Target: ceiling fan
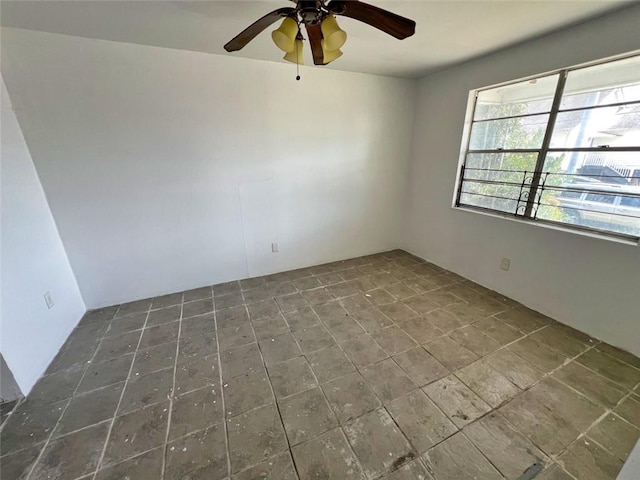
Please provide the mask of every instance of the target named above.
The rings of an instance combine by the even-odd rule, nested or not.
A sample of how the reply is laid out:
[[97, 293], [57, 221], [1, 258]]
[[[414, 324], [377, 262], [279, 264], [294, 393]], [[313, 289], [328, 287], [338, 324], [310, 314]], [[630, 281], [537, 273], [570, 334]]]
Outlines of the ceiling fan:
[[280, 19], [284, 19], [279, 28], [272, 33], [272, 38], [277, 47], [285, 52], [284, 59], [302, 65], [302, 44], [303, 38], [301, 28], [304, 25], [311, 48], [315, 65], [325, 65], [338, 58], [342, 55], [340, 48], [345, 44], [347, 35], [338, 25], [335, 16], [346, 16], [363, 22], [399, 39], [407, 38], [415, 33], [415, 21], [371, 5], [355, 0], [291, 0], [297, 6], [280, 8], [263, 16], [227, 43], [224, 47], [227, 52], [238, 51], [244, 47], [266, 28]]

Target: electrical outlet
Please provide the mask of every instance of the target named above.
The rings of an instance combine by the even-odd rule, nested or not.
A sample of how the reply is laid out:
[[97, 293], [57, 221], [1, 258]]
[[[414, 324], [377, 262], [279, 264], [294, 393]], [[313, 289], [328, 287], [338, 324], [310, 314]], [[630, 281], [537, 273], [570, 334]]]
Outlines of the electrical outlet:
[[278, 243], [274, 242], [271, 246], [272, 250], [273, 253], [277, 253], [279, 252]]
[[500, 269], [504, 271], [509, 271], [510, 267], [510, 259], [506, 258], [502, 258], [500, 265]]
[[44, 295], [44, 299], [46, 304], [48, 308], [49, 309], [53, 308], [53, 307], [55, 304], [52, 294], [50, 292], [46, 292]]

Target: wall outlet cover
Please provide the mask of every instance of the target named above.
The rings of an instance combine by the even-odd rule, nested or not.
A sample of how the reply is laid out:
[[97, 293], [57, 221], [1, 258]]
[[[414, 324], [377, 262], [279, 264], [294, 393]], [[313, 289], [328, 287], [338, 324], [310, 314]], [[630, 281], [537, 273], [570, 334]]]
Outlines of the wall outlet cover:
[[508, 271], [510, 268], [510, 259], [506, 258], [503, 258], [501, 261], [500, 266], [501, 270], [506, 271]]
[[46, 304], [49, 309], [53, 308], [53, 307], [55, 304], [52, 294], [50, 292], [46, 292], [44, 295], [44, 299]]

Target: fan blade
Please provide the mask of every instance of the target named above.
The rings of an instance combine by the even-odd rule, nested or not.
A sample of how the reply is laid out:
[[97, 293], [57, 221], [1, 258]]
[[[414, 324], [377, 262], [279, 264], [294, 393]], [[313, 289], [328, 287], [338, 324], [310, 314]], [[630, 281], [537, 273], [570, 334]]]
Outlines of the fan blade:
[[269, 13], [258, 20], [244, 30], [225, 45], [224, 49], [229, 52], [240, 50], [245, 46], [266, 28], [280, 19], [291, 15], [296, 9], [289, 7], [283, 7]]
[[345, 16], [361, 21], [399, 39], [404, 39], [414, 34], [416, 23], [412, 20], [368, 4], [357, 1], [333, 0], [327, 5], [327, 9], [333, 14]]
[[320, 24], [313, 25], [309, 24], [305, 24], [313, 56], [314, 64], [317, 65], [325, 65], [324, 59], [324, 55], [321, 42], [322, 38], [322, 32]]

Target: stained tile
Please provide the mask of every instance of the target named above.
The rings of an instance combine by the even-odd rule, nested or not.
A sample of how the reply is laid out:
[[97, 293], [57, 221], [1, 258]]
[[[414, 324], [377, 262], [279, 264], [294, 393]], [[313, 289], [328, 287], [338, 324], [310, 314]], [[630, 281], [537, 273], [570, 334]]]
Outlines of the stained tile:
[[138, 342], [140, 338], [141, 331], [135, 331], [118, 336], [106, 338], [101, 342], [93, 359], [93, 363], [97, 363], [112, 359], [135, 351], [138, 346]]
[[577, 441], [564, 453], [560, 456], [560, 460], [567, 471], [575, 477], [581, 480], [603, 480], [614, 479], [622, 468], [623, 462], [587, 438], [582, 438]]
[[308, 364], [304, 357], [298, 357], [291, 360], [273, 365], [268, 368], [268, 372], [275, 395], [279, 398], [294, 394], [314, 387], [316, 384], [316, 380]]
[[317, 387], [291, 396], [279, 401], [280, 412], [290, 445], [296, 445], [315, 437], [337, 426], [337, 421], [328, 404], [320, 388]]
[[144, 299], [122, 304], [120, 305], [116, 313], [115, 312], [115, 317], [121, 317], [135, 313], [139, 313], [148, 311], [151, 305], [152, 299]]
[[181, 312], [182, 308], [181, 305], [175, 305], [175, 306], [164, 308], [157, 310], [153, 310], [149, 313], [146, 325], [151, 326], [158, 325], [175, 321], [180, 320], [181, 316]]
[[309, 304], [313, 306], [317, 306], [322, 305], [335, 300], [332, 294], [324, 288], [317, 288], [319, 289], [309, 290], [303, 291], [302, 294]]
[[540, 342], [529, 337], [525, 337], [506, 348], [528, 361], [539, 369], [548, 372], [555, 369], [564, 363], [566, 359], [563, 355], [551, 349]]
[[283, 281], [279, 281], [269, 284], [268, 287], [270, 291], [274, 297], [278, 297], [287, 295], [292, 294], [297, 292], [296, 288], [292, 281], [287, 280]]
[[217, 284], [212, 287], [214, 296], [216, 297], [242, 291], [239, 282], [233, 281], [224, 283]]
[[253, 321], [263, 318], [271, 317], [278, 314], [279, 310], [278, 306], [274, 300], [270, 299], [248, 305], [247, 307], [249, 314], [250, 319]]
[[419, 453], [425, 452], [436, 444], [457, 432], [457, 428], [423, 392], [416, 390], [389, 403], [387, 409], [402, 431]]
[[460, 302], [446, 307], [446, 311], [453, 314], [460, 320], [462, 324], [469, 325], [486, 318], [486, 314], [480, 309], [476, 307], [472, 304], [464, 302]]
[[417, 346], [416, 342], [409, 337], [406, 333], [396, 326], [386, 328], [375, 331], [371, 335], [373, 338], [385, 351], [391, 355], [396, 355], [406, 351]]
[[343, 427], [346, 435], [365, 473], [369, 478], [376, 478], [413, 458], [415, 454], [410, 445], [387, 412], [383, 409], [379, 409], [362, 416], [352, 421]]
[[228, 475], [228, 467], [224, 429], [222, 425], [217, 425], [196, 433], [180, 438], [168, 443], [166, 449], [166, 455], [165, 478], [176, 479], [214, 479], [223, 478]]
[[108, 431], [108, 425], [105, 423], [66, 435], [50, 442], [47, 446], [30, 476], [33, 480], [41, 480], [53, 478], [76, 478], [94, 471], [98, 463]]
[[245, 471], [234, 476], [232, 480], [299, 480], [293, 465], [290, 453], [287, 452], [271, 458]]
[[167, 399], [171, 394], [173, 386], [173, 368], [167, 368], [167, 369], [132, 379], [127, 384], [119, 409], [118, 414], [120, 415], [140, 408], [144, 408]]
[[455, 375], [474, 391], [479, 397], [483, 399], [486, 403], [495, 408], [517, 395], [521, 390], [502, 375], [481, 361], [477, 361], [472, 364], [457, 371]]
[[365, 366], [377, 362], [386, 358], [389, 356], [375, 341], [370, 335], [360, 335], [353, 337], [342, 343], [342, 347], [354, 364], [358, 367]]
[[243, 305], [235, 307], [227, 308], [222, 310], [216, 311], [215, 316], [215, 320], [218, 328], [222, 328], [248, 322], [249, 320], [249, 316], [247, 310], [247, 308]]
[[391, 320], [378, 309], [370, 309], [368, 310], [362, 310], [351, 314], [352, 318], [355, 320], [369, 333], [394, 324]]
[[215, 296], [214, 306], [216, 311], [227, 309], [234, 307], [243, 306], [245, 301], [240, 291], [220, 296]]
[[172, 322], [167, 324], [145, 328], [139, 346], [140, 349], [144, 349], [156, 345], [164, 343], [177, 342], [179, 330], [180, 327], [179, 322]]
[[291, 334], [286, 334], [275, 337], [264, 339], [259, 342], [259, 346], [265, 361], [267, 365], [270, 365], [286, 361], [299, 356], [302, 354], [293, 335]]
[[570, 475], [557, 464], [551, 464], [535, 477], [536, 480], [575, 480]]
[[614, 412], [640, 429], [640, 400], [632, 395], [622, 401], [619, 406], [615, 408]]
[[385, 287], [388, 293], [389, 293], [399, 300], [403, 300], [407, 298], [417, 294], [418, 292], [410, 287], [404, 283], [398, 282]]
[[308, 353], [336, 345], [336, 343], [328, 331], [324, 326], [319, 324], [315, 326], [298, 330], [294, 333], [294, 335], [303, 352]]
[[292, 448], [293, 457], [301, 480], [340, 480], [344, 479], [355, 480], [365, 480], [366, 478], [359, 464], [353, 455], [340, 429], [336, 428], [320, 436]]
[[589, 343], [584, 343], [583, 339], [579, 337], [577, 338], [558, 326], [559, 325], [550, 325], [532, 334], [531, 338], [543, 343], [555, 350], [568, 357], [573, 357], [585, 351], [590, 345]]
[[289, 326], [282, 315], [279, 314], [272, 317], [268, 317], [263, 319], [252, 322], [255, 334], [258, 340], [270, 338], [290, 332]]
[[601, 343], [595, 348], [613, 357], [637, 368], [640, 369], [640, 358], [630, 353], [618, 348], [612, 346], [605, 343]]
[[500, 348], [500, 344], [496, 341], [481, 331], [472, 326], [468, 326], [452, 331], [449, 335], [454, 341], [479, 356], [484, 356]]
[[80, 381], [87, 366], [80, 364], [67, 369], [58, 371], [52, 374], [41, 377], [34, 386], [29, 394], [29, 400], [34, 404], [44, 405], [57, 402], [63, 400], [72, 396]]
[[198, 334], [187, 337], [181, 337], [178, 343], [178, 356], [177, 363], [180, 364], [215, 354], [217, 351], [217, 341], [215, 335], [211, 334]]
[[213, 356], [204, 357], [188, 362], [176, 365], [175, 378], [175, 394], [177, 395], [207, 386], [219, 384], [219, 375], [220, 375], [217, 358]]
[[455, 315], [443, 309], [438, 309], [428, 313], [422, 317], [431, 325], [443, 332], [447, 332], [464, 326], [464, 323]]
[[207, 299], [212, 297], [212, 288], [208, 286], [204, 287], [198, 288], [183, 292], [183, 302], [188, 303], [186, 302], [191, 302], [197, 300]]
[[352, 283], [356, 289], [366, 292], [365, 295], [369, 301], [373, 304], [377, 306], [381, 306], [385, 305], [390, 304], [396, 301], [394, 297], [389, 293], [385, 290], [381, 288], [375, 288], [375, 285], [369, 278], [366, 285], [364, 280], [358, 281]]
[[264, 286], [245, 291], [242, 294], [244, 298], [244, 302], [248, 305], [250, 305], [269, 300], [272, 300], [274, 296], [271, 291], [266, 284]]
[[610, 408], [614, 407], [622, 397], [626, 394], [627, 390], [604, 377], [590, 370], [576, 362], [571, 362], [561, 368], [552, 375], [552, 377], [570, 386], [595, 402]]
[[[423, 295], [432, 302], [438, 305], [442, 308], [453, 305], [461, 301], [456, 297], [450, 293], [443, 289], [427, 291]], [[415, 289], [416, 287], [409, 285]]]
[[262, 357], [256, 344], [249, 345], [235, 348], [220, 353], [220, 358], [223, 377], [226, 379], [249, 372], [260, 371], [263, 367]]
[[0, 445], [2, 445], [2, 454], [6, 455], [15, 451], [33, 446], [46, 440], [60, 417], [69, 400], [65, 400], [44, 406], [36, 404], [32, 404], [28, 399], [18, 406], [6, 421], [0, 433]]
[[379, 307], [380, 311], [386, 315], [390, 318], [395, 322], [400, 322], [405, 321], [418, 316], [417, 312], [410, 308], [404, 303], [398, 302], [387, 304]]
[[223, 388], [225, 401], [226, 416], [235, 416], [246, 412], [257, 407], [273, 402], [273, 396], [265, 369], [250, 373], [246, 373], [230, 379], [223, 384]]
[[505, 345], [514, 341], [522, 337], [523, 333], [500, 321], [494, 318], [487, 318], [474, 324], [474, 327], [476, 327], [495, 340], [501, 345]]
[[182, 291], [179, 293], [175, 293], [162, 296], [156, 297], [152, 300], [151, 310], [166, 308], [170, 306], [179, 305], [182, 303], [183, 295]]
[[540, 379], [544, 374], [530, 363], [504, 348], [489, 355], [482, 360], [495, 370], [517, 386], [522, 389], [527, 388]]
[[445, 367], [421, 347], [417, 347], [394, 357], [395, 362], [403, 369], [414, 383], [419, 386], [425, 385], [441, 378], [449, 374], [449, 370]]
[[365, 333], [364, 329], [354, 320], [345, 314], [345, 316], [332, 318], [323, 321], [324, 323], [334, 337], [339, 342], [347, 341], [348, 339]]
[[417, 295], [406, 299], [401, 303], [403, 303], [411, 308], [415, 312], [419, 315], [424, 315], [439, 308], [437, 304], [433, 302], [427, 297], [424, 295]]
[[500, 313], [494, 316], [499, 320], [524, 333], [528, 334], [543, 327], [552, 322], [549, 318], [539, 313], [524, 307], [512, 309]]
[[8, 455], [0, 457], [0, 472], [7, 478], [14, 480], [26, 480], [33, 466], [41, 451], [42, 446], [27, 449]]
[[367, 310], [373, 308], [373, 304], [361, 293], [357, 293], [348, 297], [342, 298], [339, 302], [346, 311], [352, 315], [362, 311]]
[[105, 453], [103, 465], [119, 462], [162, 445], [165, 440], [167, 424], [169, 401], [144, 409], [136, 410], [130, 413], [117, 417], [113, 425]]
[[320, 323], [320, 320], [314, 311], [311, 307], [306, 307], [299, 309], [290, 311], [283, 314], [292, 331], [295, 331], [299, 329], [311, 327]]
[[457, 427], [462, 427], [473, 421], [491, 410], [491, 407], [487, 404], [471, 390], [458, 379], [453, 376], [448, 376], [423, 388], [423, 390], [429, 397], [448, 417]]
[[[193, 317], [182, 321], [180, 329], [180, 338], [186, 338], [193, 337], [202, 335], [212, 337], [210, 338], [215, 338], [216, 324], [216, 320], [214, 315], [204, 315], [206, 316]], [[223, 328], [219, 324], [217, 328]]]
[[147, 317], [147, 313], [143, 313], [139, 314], [131, 315], [124, 317], [118, 318], [111, 321], [108, 329], [105, 334], [105, 337], [119, 336], [125, 333], [142, 329], [144, 327]]
[[385, 403], [386, 403], [415, 389], [416, 385], [411, 380], [390, 358], [366, 367], [361, 370], [362, 375], [374, 391], [377, 396]]
[[293, 293], [288, 295], [277, 297], [276, 301], [278, 305], [283, 312], [301, 308], [308, 306], [307, 300], [299, 293]]
[[248, 323], [238, 325], [225, 327], [217, 330], [217, 333], [220, 350], [224, 351], [230, 348], [246, 345], [256, 341], [252, 325]]
[[544, 453], [539, 450], [532, 442], [516, 430], [500, 415], [495, 412], [464, 428], [464, 433], [474, 444], [506, 478], [518, 478], [537, 461], [546, 463], [547, 459]]
[[131, 374], [133, 378], [139, 377], [174, 366], [177, 347], [172, 343], [167, 343], [137, 351]]
[[83, 393], [92, 390], [124, 381], [128, 376], [134, 354], [127, 354], [99, 364], [91, 364], [78, 388], [77, 393]]
[[168, 439], [175, 439], [195, 431], [200, 430], [221, 423], [223, 419], [222, 399], [220, 389], [210, 386], [187, 393], [176, 397], [173, 402], [169, 435]]
[[593, 349], [588, 351], [576, 359], [576, 361], [604, 376], [614, 382], [627, 388], [632, 389], [640, 382], [640, 370], [636, 369], [621, 361], [605, 353]]
[[130, 459], [99, 470], [96, 476], [96, 480], [125, 480], [130, 479], [153, 480], [161, 477], [163, 448], [157, 448], [137, 456]]
[[448, 336], [443, 336], [424, 345], [425, 349], [446, 367], [452, 371], [463, 367], [475, 361], [478, 357], [476, 354], [458, 344]]
[[382, 480], [434, 480], [432, 476], [428, 473], [422, 464], [417, 460], [405, 465], [386, 476], [382, 477]]
[[240, 286], [243, 291], [249, 290], [260, 287], [264, 285], [265, 281], [263, 277], [257, 277], [253, 278], [249, 278], [240, 280]]
[[398, 323], [398, 326], [420, 344], [424, 344], [436, 339], [444, 334], [444, 332], [430, 323], [425, 317], [418, 317]]
[[266, 405], [248, 413], [229, 419], [227, 423], [230, 456], [232, 473], [236, 473], [258, 463], [262, 462], [275, 455], [286, 450], [287, 444], [282, 424], [275, 405]]
[[120, 383], [83, 394], [74, 396], [61, 419], [54, 435], [57, 436], [71, 432], [106, 420], [112, 418], [116, 411], [117, 406], [120, 400], [124, 384]]
[[366, 413], [376, 409], [382, 404], [358, 372], [354, 372], [323, 385], [322, 388], [332, 409], [341, 423], [345, 423]]
[[594, 440], [618, 458], [624, 462], [640, 437], [640, 429], [628, 423], [614, 414], [609, 414], [590, 429], [587, 433], [588, 437]]
[[[213, 301], [209, 298], [204, 299], [192, 301], [187, 303], [183, 303], [182, 308], [182, 318], [187, 318], [195, 316], [207, 314], [213, 312]], [[186, 298], [186, 291], [185, 296]]]
[[466, 437], [461, 432], [454, 435], [427, 452], [422, 456], [430, 472], [434, 474], [437, 479], [467, 479], [500, 480], [503, 478], [500, 474]]
[[337, 299], [345, 298], [346, 297], [357, 294], [358, 292], [357, 288], [349, 282], [341, 282], [343, 283], [333, 284], [326, 287], [326, 290]]

